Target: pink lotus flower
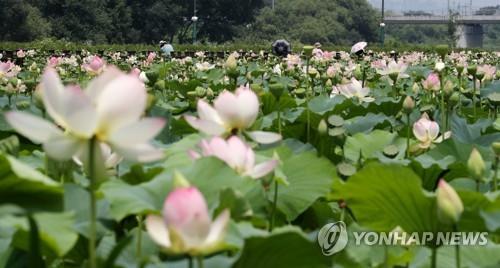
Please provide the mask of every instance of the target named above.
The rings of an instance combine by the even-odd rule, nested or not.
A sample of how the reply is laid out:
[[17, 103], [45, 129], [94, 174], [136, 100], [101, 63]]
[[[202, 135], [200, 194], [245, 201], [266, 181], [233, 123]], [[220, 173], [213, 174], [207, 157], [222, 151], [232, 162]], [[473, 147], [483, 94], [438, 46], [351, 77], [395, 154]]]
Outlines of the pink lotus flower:
[[96, 55], [91, 58], [88, 63], [82, 65], [82, 68], [86, 71], [92, 75], [98, 75], [102, 73], [106, 65], [103, 59]]
[[16, 53], [17, 58], [24, 58], [26, 55], [26, 53], [22, 50], [18, 50]]
[[150, 52], [148, 55], [146, 62], [149, 64], [153, 63], [155, 58], [156, 58], [157, 54], [154, 52]]
[[370, 97], [366, 97], [370, 94], [370, 89], [366, 87], [363, 88], [361, 83], [357, 80], [355, 78], [351, 78], [351, 83], [347, 84], [340, 85], [334, 86], [332, 92], [332, 96], [339, 95], [339, 94], [344, 96], [347, 98], [351, 98], [355, 97], [359, 99], [359, 101], [364, 102], [370, 102], [374, 101], [374, 98]]
[[[225, 136], [237, 133], [251, 127], [257, 118], [259, 111], [259, 102], [256, 94], [247, 86], [240, 86], [235, 93], [227, 91], [222, 92], [214, 101], [214, 108], [203, 100], [199, 100], [197, 106], [198, 114], [199, 118], [191, 116], [185, 116], [186, 121], [194, 128], [208, 135]], [[255, 141], [262, 143], [273, 143], [281, 140], [281, 135], [275, 133], [260, 131], [246, 132], [246, 134]]]
[[205, 199], [198, 189], [194, 187], [184, 187], [173, 190], [167, 197], [164, 203], [162, 212], [162, 216], [150, 215], [146, 218], [146, 229], [150, 237], [165, 251], [169, 253], [178, 254], [186, 253], [193, 256], [209, 254], [221, 250], [224, 246], [224, 238], [230, 217], [229, 211], [225, 210], [212, 222], [209, 216], [208, 208]]
[[292, 69], [296, 67], [300, 67], [302, 63], [299, 55], [292, 54], [288, 54], [286, 60], [288, 68], [288, 69]]
[[51, 56], [53, 57], [50, 57], [47, 61], [48, 68], [49, 67], [53, 68], [57, 67], [61, 62], [63, 60], [59, 57]]
[[439, 91], [441, 86], [440, 82], [439, 75], [435, 73], [430, 73], [426, 80], [422, 82], [422, 85], [424, 89], [434, 91]]
[[202, 140], [199, 145], [202, 150], [201, 155], [198, 152], [190, 151], [191, 157], [195, 159], [201, 158], [203, 156], [214, 156], [225, 162], [238, 173], [244, 176], [249, 176], [255, 179], [260, 178], [270, 173], [275, 168], [278, 163], [278, 160], [274, 159], [255, 165], [255, 156], [254, 151], [237, 136], [232, 136], [227, 141], [219, 137], [213, 137], [210, 141]]
[[486, 65], [481, 65], [477, 67], [477, 73], [483, 73], [484, 75], [483, 80], [485, 81], [489, 81], [494, 79], [496, 75], [496, 67], [491, 65], [485, 64]]
[[20, 70], [20, 68], [10, 61], [6, 61], [8, 62], [0, 62], [0, 78], [5, 78], [3, 77], [9, 78], [16, 77]]
[[420, 142], [419, 146], [424, 149], [429, 148], [432, 143], [441, 143], [445, 139], [449, 138], [451, 136], [451, 132], [447, 132], [443, 135], [439, 137], [440, 130], [439, 125], [435, 122], [430, 120], [427, 114], [425, 112], [420, 119], [413, 125], [413, 132], [415, 136]]
[[327, 76], [330, 78], [332, 78], [337, 74], [338, 70], [335, 66], [329, 66], [326, 72]]
[[147, 142], [160, 132], [165, 124], [165, 120], [158, 118], [141, 118], [146, 107], [147, 93], [143, 83], [133, 76], [125, 74], [112, 66], [107, 71], [90, 82], [86, 90], [81, 90], [79, 86], [63, 86], [55, 69], [49, 68], [42, 75], [41, 92], [44, 106], [50, 116], [57, 125], [28, 113], [16, 111], [6, 113], [6, 121], [18, 132], [36, 143], [42, 143], [45, 151], [52, 158], [58, 160], [69, 160], [76, 155], [84, 162], [84, 166], [88, 165], [89, 142], [92, 140], [109, 145], [113, 151], [130, 161], [147, 162], [157, 160], [163, 157], [163, 152], [155, 148]]

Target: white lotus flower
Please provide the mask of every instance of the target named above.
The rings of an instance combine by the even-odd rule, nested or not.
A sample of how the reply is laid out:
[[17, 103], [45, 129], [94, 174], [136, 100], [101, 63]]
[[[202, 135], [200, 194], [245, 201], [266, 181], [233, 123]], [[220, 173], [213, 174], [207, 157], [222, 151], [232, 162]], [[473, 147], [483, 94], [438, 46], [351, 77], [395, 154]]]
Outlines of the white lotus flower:
[[406, 70], [408, 66], [403, 62], [401, 61], [397, 62], [393, 60], [388, 65], [384, 66], [382, 66], [382, 69], [377, 70], [377, 73], [384, 76], [387, 75], [391, 77], [394, 81], [394, 79], [407, 78], [410, 76], [404, 72], [406, 71]]
[[334, 86], [332, 92], [332, 96], [338, 95], [340, 94], [346, 97], [347, 98], [351, 98], [355, 97], [359, 99], [360, 101], [365, 102], [371, 102], [375, 100], [373, 97], [368, 97], [369, 93], [370, 93], [370, 89], [366, 87], [362, 87], [362, 85], [359, 81], [352, 77], [351, 82], [352, 83]]
[[202, 150], [202, 154], [192, 151], [189, 152], [191, 156], [195, 159], [201, 158], [203, 156], [214, 156], [225, 162], [238, 173], [244, 176], [249, 176], [255, 179], [260, 178], [270, 173], [276, 166], [278, 164], [278, 160], [274, 159], [255, 165], [255, 154], [251, 147], [246, 144], [237, 136], [233, 136], [227, 140], [227, 141], [219, 137], [213, 137], [210, 141], [202, 140], [199, 146]]
[[[199, 119], [193, 116], [185, 116], [186, 121], [194, 128], [208, 135], [221, 136], [225, 136], [237, 133], [251, 127], [257, 118], [259, 110], [259, 102], [256, 94], [247, 86], [241, 86], [234, 93], [227, 91], [222, 92], [214, 101], [214, 108], [203, 100], [199, 100], [197, 106]], [[273, 143], [281, 140], [281, 135], [272, 132], [256, 131], [246, 132], [246, 134], [254, 140], [260, 143]]]
[[[165, 120], [160, 118], [141, 118], [146, 106], [147, 95], [144, 85], [135, 76], [126, 74], [111, 66], [101, 75], [91, 81], [85, 92], [77, 86], [70, 86], [64, 87], [54, 69], [48, 68], [43, 75], [41, 85], [41, 93], [45, 109], [57, 125], [25, 112], [13, 111], [6, 113], [6, 118], [9, 124], [18, 132], [36, 143], [42, 143], [45, 151], [51, 158], [58, 160], [68, 160], [77, 155], [84, 163], [88, 160], [89, 143], [92, 139], [110, 146], [112, 150], [127, 159], [133, 161], [145, 162], [157, 160], [163, 157], [163, 152], [150, 145], [149, 141], [159, 133], [165, 124]], [[98, 145], [95, 150], [100, 150]]]
[[446, 132], [443, 136], [439, 136], [440, 131], [439, 124], [429, 119], [428, 115], [425, 112], [418, 121], [414, 123], [413, 128], [413, 132], [415, 136], [420, 142], [419, 146], [424, 149], [429, 148], [432, 143], [441, 143], [445, 139], [449, 138], [451, 136], [451, 132]]

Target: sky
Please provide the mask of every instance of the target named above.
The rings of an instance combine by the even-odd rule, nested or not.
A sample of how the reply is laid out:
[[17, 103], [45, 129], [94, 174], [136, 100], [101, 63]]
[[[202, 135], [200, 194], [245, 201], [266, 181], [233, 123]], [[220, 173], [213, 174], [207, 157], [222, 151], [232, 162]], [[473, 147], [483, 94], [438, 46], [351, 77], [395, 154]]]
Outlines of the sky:
[[[407, 10], [416, 10], [431, 11], [435, 11], [435, 13], [441, 13], [446, 11], [447, 7], [447, 0], [385, 0], [386, 10], [402, 11]], [[467, 10], [469, 10], [470, 3], [472, 2], [472, 8], [477, 10], [481, 7], [494, 5], [492, 6], [500, 5], [500, 0], [450, 0], [450, 5], [456, 9], [460, 4], [462, 7], [467, 6]], [[380, 9], [382, 0], [368, 0], [368, 2], [372, 3], [376, 8]]]

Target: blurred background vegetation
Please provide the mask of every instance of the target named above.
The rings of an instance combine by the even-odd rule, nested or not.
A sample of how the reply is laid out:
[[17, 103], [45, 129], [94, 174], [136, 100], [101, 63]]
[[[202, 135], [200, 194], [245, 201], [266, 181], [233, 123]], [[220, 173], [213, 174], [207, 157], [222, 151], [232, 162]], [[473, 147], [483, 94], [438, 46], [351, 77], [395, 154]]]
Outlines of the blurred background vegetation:
[[[104, 44], [137, 44], [156, 45], [160, 39], [177, 44], [192, 44], [194, 0], [0, 0], [0, 41], [29, 42], [36, 40], [59, 40], [65, 42], [75, 42], [89, 45]], [[279, 38], [285, 38], [295, 43], [310, 44], [317, 42], [330, 46], [350, 45], [360, 40], [365, 40], [373, 43], [379, 41], [379, 32], [380, 12], [364, 0], [275, 0], [275, 8], [272, 10], [272, 0], [197, 0], [197, 15], [199, 19], [196, 26], [197, 38], [201, 44], [240, 44], [267, 45], [272, 41]], [[386, 45], [390, 47], [399, 47], [406, 45], [446, 43], [448, 36], [447, 25], [428, 26], [424, 25], [387, 25], [386, 30]], [[485, 48], [500, 48], [500, 25], [488, 25], [485, 31]]]

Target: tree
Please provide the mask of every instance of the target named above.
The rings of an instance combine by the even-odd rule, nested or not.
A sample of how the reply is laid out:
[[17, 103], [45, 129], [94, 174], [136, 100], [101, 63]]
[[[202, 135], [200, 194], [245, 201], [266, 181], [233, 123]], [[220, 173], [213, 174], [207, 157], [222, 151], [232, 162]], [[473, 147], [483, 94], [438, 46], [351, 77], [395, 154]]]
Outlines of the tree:
[[4, 40], [21, 41], [30, 41], [39, 38], [47, 37], [50, 34], [51, 28], [50, 24], [42, 15], [40, 11], [37, 7], [33, 6], [27, 2], [19, 0], [0, 0], [0, 39]]
[[240, 30], [240, 37], [246, 41], [268, 41], [280, 38], [285, 38], [303, 43], [310, 43], [320, 42], [334, 44], [352, 44], [360, 40], [373, 41], [376, 39], [376, 32], [377, 26], [376, 11], [364, 0], [336, 0], [332, 1], [310, 0], [291, 0], [289, 1], [276, 1], [275, 11], [268, 7], [263, 8], [256, 17], [254, 23], [249, 27]]

